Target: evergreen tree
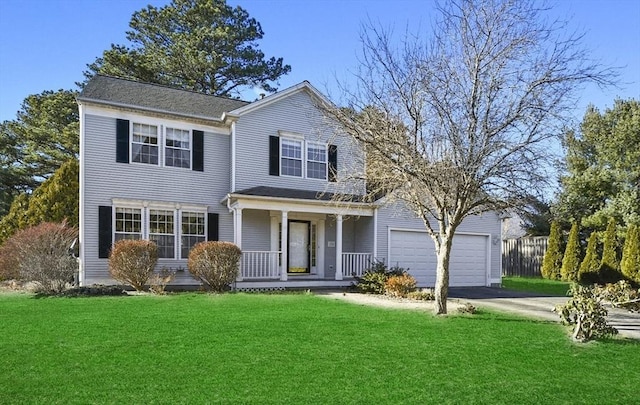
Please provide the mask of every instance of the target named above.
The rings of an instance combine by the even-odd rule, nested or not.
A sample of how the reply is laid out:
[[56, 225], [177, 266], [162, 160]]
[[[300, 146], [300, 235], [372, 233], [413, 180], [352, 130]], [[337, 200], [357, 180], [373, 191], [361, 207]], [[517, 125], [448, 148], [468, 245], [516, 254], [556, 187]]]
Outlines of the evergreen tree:
[[264, 34], [260, 23], [249, 16], [248, 12], [239, 6], [232, 7], [223, 0], [173, 0], [160, 8], [150, 5], [132, 15], [126, 37], [130, 45], [114, 45], [92, 64], [88, 65], [89, 71], [84, 73], [88, 79], [95, 74], [103, 74], [165, 85], [220, 96], [237, 96], [241, 90], [257, 86], [268, 92], [273, 92], [277, 89], [271, 85], [292, 69], [284, 63], [282, 58], [268, 57], [260, 50], [258, 42]]
[[627, 279], [639, 284], [640, 284], [640, 229], [636, 224], [632, 224], [628, 227], [621, 262], [621, 272]]
[[543, 277], [552, 280], [558, 280], [561, 278], [562, 254], [561, 248], [562, 243], [559, 224], [554, 221], [551, 225], [550, 235], [549, 236], [547, 249], [545, 253], [541, 272]]
[[0, 220], [0, 245], [19, 230], [45, 222], [61, 222], [65, 219], [71, 227], [77, 227], [79, 215], [79, 164], [77, 160], [71, 159], [63, 164], [52, 176], [35, 189], [31, 195], [24, 193], [15, 198], [11, 205], [9, 213]]
[[588, 241], [584, 258], [580, 266], [579, 271], [579, 277], [580, 282], [585, 282], [593, 280], [593, 275], [597, 274], [599, 267], [600, 260], [599, 260], [597, 252], [597, 234], [594, 230], [591, 234]]
[[561, 273], [562, 280], [574, 282], [578, 280], [578, 275], [580, 263], [580, 253], [581, 255], [580, 247], [578, 223], [574, 222], [571, 228], [564, 255], [562, 262]]
[[614, 218], [610, 218], [604, 234], [602, 259], [601, 260], [599, 272], [600, 283], [616, 282], [621, 278], [621, 274], [619, 272], [619, 265], [617, 253], [618, 243], [616, 235], [616, 221]]

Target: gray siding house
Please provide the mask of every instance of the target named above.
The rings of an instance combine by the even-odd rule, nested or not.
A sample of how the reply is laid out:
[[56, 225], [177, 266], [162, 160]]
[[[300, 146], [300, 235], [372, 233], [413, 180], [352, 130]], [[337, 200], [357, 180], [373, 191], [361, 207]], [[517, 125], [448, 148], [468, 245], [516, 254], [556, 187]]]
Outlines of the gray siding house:
[[[336, 181], [364, 162], [362, 149], [328, 123], [316, 105], [328, 101], [307, 81], [251, 103], [99, 75], [89, 81], [78, 98], [80, 113], [80, 285], [116, 283], [108, 273], [108, 254], [113, 242], [122, 239], [148, 239], [157, 242], [159, 251], [158, 269], [165, 267], [179, 270], [174, 285], [197, 285], [185, 268], [190, 249], [198, 242], [208, 240], [232, 241], [242, 249], [241, 269], [235, 288], [327, 287], [346, 286], [375, 259], [408, 268], [422, 287], [435, 285], [435, 253], [421, 222], [401, 207], [364, 202], [365, 183]], [[500, 219], [495, 213], [466, 219], [455, 239], [451, 264], [451, 285], [485, 286], [500, 283]], [[332, 197], [347, 190], [352, 198], [337, 204]]]

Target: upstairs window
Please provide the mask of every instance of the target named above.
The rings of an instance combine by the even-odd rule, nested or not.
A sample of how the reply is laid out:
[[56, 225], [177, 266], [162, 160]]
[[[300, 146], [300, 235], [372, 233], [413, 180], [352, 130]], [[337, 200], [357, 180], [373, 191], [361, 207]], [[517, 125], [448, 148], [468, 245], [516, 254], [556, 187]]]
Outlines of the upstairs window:
[[327, 177], [327, 148], [325, 144], [308, 143], [307, 148], [307, 166], [306, 170], [308, 178], [321, 179], [325, 180]]
[[165, 166], [169, 166], [185, 168], [191, 168], [191, 152], [190, 131], [172, 128], [166, 128], [165, 145]]
[[302, 141], [286, 139], [281, 139], [281, 174], [288, 176], [302, 177], [303, 170], [302, 169], [303, 162], [302, 157]]
[[115, 224], [114, 241], [126, 239], [133, 239], [135, 240], [142, 239], [142, 213], [141, 209], [135, 208], [123, 208], [117, 207], [115, 211]]
[[158, 136], [158, 126], [134, 123], [133, 128], [131, 147], [131, 154], [133, 162], [158, 165], [159, 159]]

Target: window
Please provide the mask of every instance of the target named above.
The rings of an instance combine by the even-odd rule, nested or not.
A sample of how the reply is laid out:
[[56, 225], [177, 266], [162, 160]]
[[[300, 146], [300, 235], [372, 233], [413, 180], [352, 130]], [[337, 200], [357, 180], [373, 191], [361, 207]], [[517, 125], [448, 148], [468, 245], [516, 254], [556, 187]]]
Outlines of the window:
[[307, 148], [307, 177], [317, 179], [326, 179], [327, 171], [327, 149], [324, 144], [308, 143]]
[[205, 241], [205, 214], [201, 213], [183, 212], [181, 220], [181, 257], [184, 259], [188, 258], [189, 253], [195, 244], [201, 242]]
[[115, 215], [115, 224], [114, 241], [126, 239], [142, 239], [142, 216], [141, 209], [133, 208], [116, 208]]
[[165, 145], [165, 166], [169, 166], [185, 168], [191, 168], [190, 132], [191, 131], [171, 128], [166, 128]]
[[302, 141], [286, 139], [281, 139], [281, 173], [282, 175], [302, 177]]
[[158, 126], [135, 123], [134, 122], [131, 146], [131, 154], [133, 162], [143, 163], [157, 165], [159, 161], [158, 140]]
[[149, 240], [156, 242], [158, 249], [158, 258], [175, 258], [175, 243], [174, 210], [149, 210]]

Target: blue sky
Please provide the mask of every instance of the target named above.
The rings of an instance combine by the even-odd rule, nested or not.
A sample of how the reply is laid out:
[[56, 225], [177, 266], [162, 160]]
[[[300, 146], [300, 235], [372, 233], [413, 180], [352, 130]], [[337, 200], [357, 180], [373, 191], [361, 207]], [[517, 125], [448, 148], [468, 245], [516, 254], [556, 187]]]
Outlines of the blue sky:
[[[158, 6], [166, 5], [170, 0], [0, 0], [0, 121], [14, 119], [23, 99], [28, 95], [50, 90], [76, 88], [74, 83], [83, 79], [82, 70], [113, 43], [125, 44], [125, 34], [132, 13], [151, 4]], [[410, 30], [428, 32], [433, 15], [433, 3], [429, 0], [229, 0], [229, 4], [241, 6], [260, 22], [265, 34], [260, 46], [267, 56], [283, 57], [285, 62], [292, 66], [292, 72], [280, 80], [280, 89], [308, 80], [323, 92], [335, 89], [335, 79], [349, 80], [349, 72], [355, 70], [359, 48], [359, 35], [361, 23], [369, 19], [403, 32], [408, 25]], [[621, 87], [602, 90], [594, 86], [585, 88], [576, 107], [575, 118], [580, 121], [588, 104], [592, 103], [601, 109], [611, 107], [616, 97], [640, 99], [640, 0], [556, 0], [553, 4], [553, 15], [570, 21], [571, 28], [586, 33], [585, 42], [594, 56], [605, 64], [621, 67]]]

